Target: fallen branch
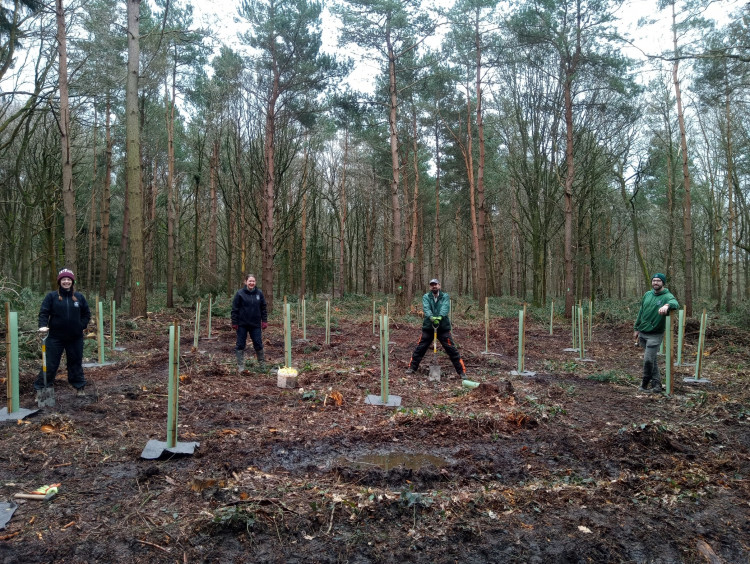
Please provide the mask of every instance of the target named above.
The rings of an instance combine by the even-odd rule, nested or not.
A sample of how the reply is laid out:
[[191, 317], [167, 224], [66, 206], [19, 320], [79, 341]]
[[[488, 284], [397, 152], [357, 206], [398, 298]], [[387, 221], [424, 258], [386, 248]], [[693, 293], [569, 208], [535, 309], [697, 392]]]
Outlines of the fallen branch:
[[137, 540], [135, 541], [140, 543], [163, 551], [167, 553], [171, 553], [171, 549], [163, 547], [153, 543], [146, 541], [138, 539], [134, 539]]

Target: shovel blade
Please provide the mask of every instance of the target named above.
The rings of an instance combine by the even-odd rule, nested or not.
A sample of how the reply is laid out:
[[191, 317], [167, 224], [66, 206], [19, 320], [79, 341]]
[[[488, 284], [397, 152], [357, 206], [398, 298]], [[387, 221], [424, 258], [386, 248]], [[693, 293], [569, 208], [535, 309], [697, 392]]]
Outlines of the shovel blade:
[[428, 376], [430, 380], [440, 380], [441, 374], [441, 367], [438, 365], [430, 365], [429, 370], [429, 376]]
[[37, 404], [39, 408], [46, 407], [55, 407], [55, 391], [54, 387], [47, 387], [37, 391]]

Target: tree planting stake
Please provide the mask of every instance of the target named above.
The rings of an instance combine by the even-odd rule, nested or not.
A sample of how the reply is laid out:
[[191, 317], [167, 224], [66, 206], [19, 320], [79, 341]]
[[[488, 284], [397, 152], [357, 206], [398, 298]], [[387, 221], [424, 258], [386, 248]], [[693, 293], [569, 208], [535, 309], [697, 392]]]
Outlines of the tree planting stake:
[[200, 330], [201, 309], [202, 303], [201, 299], [198, 299], [196, 303], [195, 310], [194, 335], [193, 348], [197, 350], [199, 338]]
[[518, 336], [519, 334], [518, 351], [518, 365], [517, 370], [512, 371], [509, 373], [513, 375], [530, 376], [535, 376], [537, 372], [525, 371], [525, 364], [524, 360], [525, 346], [524, 342], [525, 334], [525, 309], [523, 310], [519, 310], [519, 329]]
[[388, 349], [389, 338], [388, 315], [384, 315], [380, 314], [380, 353], [381, 375], [381, 395], [368, 395], [365, 400], [366, 404], [391, 407], [397, 407], [401, 405], [401, 397], [389, 395], [389, 387], [388, 364], [389, 362]]
[[674, 333], [674, 318], [670, 309], [667, 315], [664, 338], [662, 342], [664, 344], [666, 359], [665, 357], [666, 373], [665, 377], [666, 391], [666, 395], [672, 395], [673, 391], [674, 360], [674, 341], [673, 337]]
[[486, 354], [489, 353], [489, 306], [488, 299], [486, 296], [485, 301], [485, 349], [484, 353]]
[[551, 300], [550, 316], [549, 333], [551, 335], [553, 335], [553, 329], [554, 309], [554, 300]]
[[579, 357], [581, 360], [585, 358], [584, 319], [584, 314], [582, 304], [579, 303], [578, 312], [578, 324], [579, 346]]
[[105, 362], [104, 348], [104, 336], [103, 313], [103, 304], [100, 300], [97, 303], [97, 331], [98, 353], [98, 361], [102, 366]]
[[157, 459], [166, 451], [175, 454], [191, 455], [201, 443], [195, 442], [177, 442], [178, 416], [179, 381], [179, 350], [180, 328], [175, 321], [169, 331], [169, 370], [168, 393], [167, 432], [167, 441], [149, 440], [140, 457], [146, 459]]
[[679, 310], [678, 319], [678, 332], [677, 351], [677, 355], [676, 366], [682, 366], [682, 351], [684, 339], [685, 319], [685, 312], [684, 307]]
[[707, 326], [707, 314], [704, 308], [701, 318], [699, 334], [698, 350], [697, 351], [695, 367], [695, 378], [686, 378], [682, 380], [686, 383], [697, 384], [710, 383], [710, 380], [701, 377], [702, 371], [702, 360], [704, 355], [705, 343], [705, 334]]
[[19, 407], [19, 365], [18, 332], [18, 316], [17, 312], [10, 312], [10, 304], [6, 303], [5, 313], [6, 321], [6, 363], [7, 377], [6, 381], [7, 403], [5, 408], [0, 409], [0, 421], [19, 420], [23, 419], [27, 416], [37, 412], [39, 410], [31, 410]]
[[285, 367], [290, 368], [292, 365], [292, 354], [291, 347], [292, 349], [291, 334], [291, 304], [285, 303], [284, 306], [284, 341]]
[[579, 348], [578, 321], [578, 316], [577, 307], [574, 302], [571, 311], [571, 321], [572, 343], [572, 347], [563, 349], [564, 352], [579, 352]]
[[331, 313], [330, 300], [329, 298], [326, 302], [325, 323], [325, 344], [330, 346], [330, 325], [331, 321], [330, 317]]
[[213, 339], [212, 334], [212, 307], [213, 303], [211, 294], [209, 294], [209, 300], [207, 316], [207, 339]]
[[85, 363], [81, 365], [84, 367], [100, 367], [114, 364], [114, 361], [107, 362], [105, 359], [104, 329], [103, 318], [103, 302], [96, 300], [96, 316], [97, 338], [98, 361], [94, 363]]
[[123, 351], [126, 349], [123, 347], [118, 347], [116, 339], [116, 304], [114, 300], [112, 300], [110, 309], [111, 313], [111, 350], [116, 351]]
[[306, 332], [306, 300], [304, 296], [303, 296], [301, 301], [302, 317], [302, 337], [304, 341], [307, 341]]

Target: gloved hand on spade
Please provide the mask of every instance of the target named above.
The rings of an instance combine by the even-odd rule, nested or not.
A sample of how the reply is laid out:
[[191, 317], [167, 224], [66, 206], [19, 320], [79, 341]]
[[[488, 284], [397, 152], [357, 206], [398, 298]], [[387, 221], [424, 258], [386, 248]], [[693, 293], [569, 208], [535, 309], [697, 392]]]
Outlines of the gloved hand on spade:
[[438, 327], [442, 318], [442, 316], [433, 316], [430, 318], [434, 327]]

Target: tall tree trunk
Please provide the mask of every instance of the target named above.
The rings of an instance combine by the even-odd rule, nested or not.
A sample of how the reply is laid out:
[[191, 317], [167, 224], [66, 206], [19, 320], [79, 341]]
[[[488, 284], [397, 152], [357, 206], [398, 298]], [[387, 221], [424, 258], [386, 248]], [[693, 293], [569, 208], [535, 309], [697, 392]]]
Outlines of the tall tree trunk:
[[371, 185], [368, 194], [369, 219], [366, 223], [365, 230], [365, 279], [364, 290], [365, 294], [371, 295], [378, 287], [377, 281], [374, 274], [375, 268], [374, 262], [375, 260], [374, 252], [375, 242], [375, 236], [377, 225], [377, 199], [374, 194], [377, 183], [375, 176], [375, 172], [371, 170], [370, 183]]
[[565, 220], [564, 233], [565, 289], [565, 316], [570, 318], [575, 300], [574, 263], [573, 248], [573, 186], [575, 174], [573, 121], [572, 83], [575, 69], [572, 65], [566, 65], [564, 73], [565, 78], [564, 85], [564, 107], [566, 130], [566, 164], [567, 168], [565, 181], [564, 206], [564, 216]]
[[218, 265], [217, 260], [218, 256], [217, 249], [218, 215], [217, 183], [219, 160], [219, 141], [217, 137], [213, 143], [213, 150], [210, 168], [210, 205], [209, 234], [208, 269], [210, 280], [210, 287], [213, 291], [217, 281]]
[[156, 216], [158, 189], [157, 180], [157, 159], [153, 159], [153, 169], [149, 185], [148, 198], [146, 201], [146, 210], [145, 214], [148, 219], [144, 235], [145, 267], [145, 272], [146, 286], [148, 291], [153, 291], [154, 279], [155, 236], [156, 228]]
[[435, 125], [435, 154], [436, 166], [435, 189], [435, 225], [432, 272], [430, 279], [434, 277], [441, 278], [440, 267], [440, 189], [441, 167], [439, 136], [439, 121], [436, 110]]
[[110, 93], [108, 92], [106, 98], [105, 132], [106, 144], [106, 157], [105, 174], [102, 193], [101, 226], [101, 244], [99, 278], [99, 295], [103, 298], [107, 296], [108, 267], [108, 249], [110, 225], [111, 189], [112, 161], [112, 150], [113, 146], [111, 132], [111, 102]]
[[685, 306], [685, 312], [688, 317], [692, 316], [693, 270], [693, 244], [691, 210], [691, 179], [689, 170], [688, 151], [686, 137], [686, 129], [681, 94], [680, 82], [678, 77], [679, 59], [679, 53], [677, 40], [678, 36], [675, 3], [672, 1], [672, 17], [673, 45], [675, 58], [672, 71], [678, 115], [678, 120], [680, 131], [680, 141], [681, 145], [684, 195], [683, 204], [684, 272], [685, 285], [683, 302]]
[[483, 117], [482, 70], [482, 50], [481, 37], [479, 29], [480, 10], [478, 6], [475, 11], [475, 28], [474, 32], [476, 59], [476, 112], [479, 152], [479, 160], [477, 170], [477, 230], [475, 247], [477, 255], [477, 280], [477, 293], [480, 304], [484, 304], [487, 293], [487, 279], [485, 259], [486, 239], [485, 229], [486, 217], [486, 211], [484, 181], [485, 157], [485, 145]]
[[731, 130], [731, 123], [730, 100], [729, 89], [727, 84], [726, 89], [725, 111], [726, 127], [727, 180], [728, 192], [727, 242], [727, 272], [726, 303], [726, 312], [731, 313], [733, 307], [734, 273], [734, 227], [735, 217], [734, 194], [734, 175], [733, 154]]
[[419, 222], [419, 181], [420, 177], [419, 172], [418, 147], [417, 115], [413, 103], [412, 105], [412, 158], [414, 173], [414, 183], [413, 196], [410, 198], [411, 202], [411, 225], [409, 249], [408, 254], [406, 278], [406, 300], [410, 305], [414, 297], [415, 263]]
[[122, 303], [125, 289], [126, 266], [128, 259], [129, 250], [130, 214], [130, 209], [129, 182], [126, 176], [125, 185], [123, 220], [123, 224], [120, 243], [120, 253], [118, 259], [115, 284], [114, 299], [117, 303]]
[[168, 86], [165, 78], [165, 115], [167, 139], [167, 176], [166, 180], [167, 214], [167, 229], [166, 286], [166, 308], [174, 308], [175, 248], [175, 224], [177, 220], [176, 208], [175, 183], [174, 124], [174, 114], [175, 110], [173, 101], [168, 98]]
[[635, 192], [628, 196], [626, 182], [624, 175], [624, 164], [621, 160], [618, 164], [618, 180], [623, 201], [628, 210], [633, 238], [633, 246], [644, 281], [650, 280], [650, 274], [641, 250], [637, 217], [635, 209], [635, 204], [636, 196], [640, 186], [640, 180], [636, 179]]
[[274, 207], [275, 185], [275, 146], [274, 142], [276, 125], [275, 119], [276, 103], [280, 92], [278, 71], [275, 69], [273, 88], [268, 102], [265, 123], [264, 157], [265, 169], [264, 186], [263, 184], [264, 196], [263, 202], [265, 207], [261, 222], [261, 252], [263, 261], [262, 270], [262, 288], [267, 299], [269, 313], [273, 309], [274, 267]]
[[92, 177], [88, 237], [87, 269], [86, 278], [86, 288], [93, 288], [93, 273], [95, 262], [95, 257], [96, 211], [98, 207], [97, 190], [97, 128], [98, 126], [97, 121], [98, 115], [94, 107], [94, 119], [92, 145]]
[[345, 238], [346, 234], [347, 212], [347, 199], [346, 184], [348, 157], [349, 141], [349, 132], [347, 127], [345, 132], [344, 149], [344, 153], [342, 167], [343, 167], [341, 181], [339, 204], [340, 204], [339, 221], [339, 298], [343, 298], [345, 293], [346, 263], [346, 243]]
[[68, 88], [66, 36], [66, 27], [63, 0], [56, 0], [56, 16], [59, 63], [59, 85], [60, 109], [59, 124], [61, 139], [62, 191], [64, 214], [64, 244], [65, 266], [77, 273], [77, 255], [76, 236], [77, 232], [75, 192], [73, 185], [72, 159], [70, 133], [70, 112]]
[[143, 226], [144, 228], [140, 152], [140, 126], [138, 112], [138, 81], [140, 49], [139, 44], [139, 16], [140, 0], [128, 0], [127, 6], [128, 26], [128, 72], [126, 84], [126, 145], [127, 173], [130, 210], [130, 242], [131, 291], [130, 312], [132, 317], [146, 316], [147, 310], [146, 288], [144, 274]]
[[307, 234], [307, 221], [308, 195], [307, 190], [309, 158], [309, 144], [306, 144], [301, 185], [301, 189], [303, 193], [301, 223], [301, 252], [300, 263], [301, 274], [299, 294], [300, 298], [305, 297], [307, 290]]
[[393, 289], [396, 295], [396, 314], [404, 315], [407, 310], [406, 294], [404, 290], [405, 268], [402, 243], [403, 239], [402, 232], [401, 205], [399, 199], [400, 169], [398, 140], [397, 133], [397, 110], [398, 106], [396, 74], [396, 57], [389, 30], [386, 35], [389, 73], [389, 87], [390, 107], [389, 111], [390, 145], [392, 172], [390, 191], [392, 211], [392, 232], [391, 253], [392, 277]]

